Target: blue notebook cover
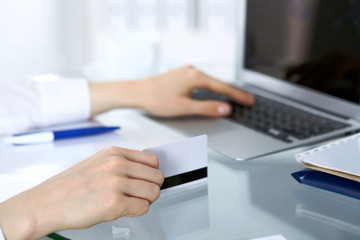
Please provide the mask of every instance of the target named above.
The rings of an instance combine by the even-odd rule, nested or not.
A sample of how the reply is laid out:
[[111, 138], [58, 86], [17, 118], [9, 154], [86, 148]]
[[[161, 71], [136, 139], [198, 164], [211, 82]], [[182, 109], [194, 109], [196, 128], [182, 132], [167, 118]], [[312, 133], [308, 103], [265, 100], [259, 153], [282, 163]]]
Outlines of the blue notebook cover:
[[291, 174], [295, 180], [302, 184], [308, 185], [340, 194], [354, 198], [360, 199], [360, 182], [330, 174], [324, 172], [308, 169], [303, 169], [305, 170], [298, 171]]

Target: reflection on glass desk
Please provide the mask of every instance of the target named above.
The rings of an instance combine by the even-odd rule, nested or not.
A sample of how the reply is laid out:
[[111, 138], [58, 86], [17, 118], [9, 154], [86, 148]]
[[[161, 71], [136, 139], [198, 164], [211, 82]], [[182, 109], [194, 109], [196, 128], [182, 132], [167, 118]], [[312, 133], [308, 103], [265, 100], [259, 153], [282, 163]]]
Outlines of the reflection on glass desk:
[[209, 227], [209, 206], [207, 194], [207, 185], [205, 181], [191, 186], [163, 192], [161, 197], [152, 205], [148, 213], [140, 217], [124, 217], [111, 222], [102, 223], [86, 230], [71, 230], [58, 233], [62, 236], [72, 239], [86, 240], [93, 239], [109, 240], [116, 239], [126, 240], [130, 239], [135, 240], [154, 240], [177, 239], [187, 239], [187, 236], [204, 231]]
[[222, 239], [231, 240], [250, 239], [277, 235], [281, 235], [287, 239], [360, 239], [360, 201], [334, 193], [300, 184], [292, 178], [291, 173], [301, 169], [294, 158], [294, 154], [305, 149], [301, 148], [241, 163], [230, 161], [210, 151], [208, 167], [208, 178], [207, 183], [197, 188], [191, 189], [184, 188], [162, 195], [147, 214], [138, 218], [124, 218], [108, 223], [104, 223], [87, 230], [74, 230], [62, 232], [63, 236], [73, 239], [188, 239]]
[[301, 201], [301, 203], [298, 203], [295, 208], [295, 212], [297, 217], [302, 218], [301, 221], [306, 221], [310, 224], [325, 225], [331, 226], [334, 228], [348, 233], [348, 236], [344, 236], [344, 239], [350, 239], [352, 235], [354, 239], [355, 238], [359, 238], [360, 234], [360, 225], [359, 216], [360, 208], [359, 204], [349, 204], [338, 199], [333, 198], [328, 196], [323, 196], [316, 194], [309, 195], [303, 192], [299, 192]]
[[[360, 239], [360, 204], [359, 200], [334, 193], [300, 184], [294, 181], [284, 167], [279, 166], [271, 171], [265, 170], [259, 170], [250, 174], [251, 191], [250, 192], [252, 203], [265, 211], [295, 227], [316, 239]], [[266, 183], [264, 178], [272, 179]]]
[[[287, 152], [276, 154], [240, 164], [223, 161], [222, 164], [215, 162], [216, 168], [209, 163], [209, 181], [210, 217], [217, 206], [213, 205], [211, 193], [216, 192], [220, 195], [224, 195], [224, 190], [220, 190], [220, 185], [228, 185], [234, 193], [227, 196], [223, 206], [227, 206], [228, 218], [241, 222], [241, 218], [246, 219], [241, 226], [248, 226], [249, 234], [255, 237], [262, 237], [280, 234], [287, 239], [360, 239], [360, 201], [356, 199], [301, 184], [295, 181], [290, 174], [303, 168], [298, 166], [294, 158], [295, 153], [302, 150], [296, 149]], [[241, 238], [231, 238], [234, 239], [249, 239], [245, 236]], [[210, 218], [212, 226], [214, 218]]]

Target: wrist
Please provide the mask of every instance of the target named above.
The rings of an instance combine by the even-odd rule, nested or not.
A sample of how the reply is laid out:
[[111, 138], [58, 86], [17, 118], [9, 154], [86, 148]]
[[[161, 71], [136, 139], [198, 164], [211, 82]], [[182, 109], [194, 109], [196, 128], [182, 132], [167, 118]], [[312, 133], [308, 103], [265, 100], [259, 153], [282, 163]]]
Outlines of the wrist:
[[24, 192], [11, 198], [0, 204], [0, 225], [4, 235], [5, 239], [37, 239], [42, 237], [53, 231], [51, 223], [46, 217], [46, 213], [44, 213], [42, 206], [35, 206], [32, 202], [27, 200], [32, 199], [32, 196], [28, 195], [28, 192]]
[[112, 109], [119, 108], [142, 108], [145, 104], [147, 96], [147, 81], [141, 80], [133, 80], [131, 81], [118, 81], [114, 82], [94, 83], [89, 84], [91, 103], [91, 115], [93, 116], [99, 113], [107, 111]]
[[0, 205], [0, 225], [5, 239], [33, 239], [35, 235], [36, 231], [36, 219], [30, 216], [26, 213], [19, 213], [17, 208], [14, 210], [11, 206], [7, 206], [7, 202], [5, 202]]

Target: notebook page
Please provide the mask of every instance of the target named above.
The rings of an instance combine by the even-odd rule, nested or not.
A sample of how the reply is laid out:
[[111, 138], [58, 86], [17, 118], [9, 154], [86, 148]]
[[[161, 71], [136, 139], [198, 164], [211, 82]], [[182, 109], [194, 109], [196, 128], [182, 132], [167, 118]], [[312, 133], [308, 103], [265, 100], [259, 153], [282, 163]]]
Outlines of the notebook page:
[[330, 169], [360, 176], [360, 134], [356, 134], [349, 137], [336, 141], [330, 143], [300, 154], [296, 155], [296, 159], [300, 162], [304, 163], [308, 163], [317, 166]]

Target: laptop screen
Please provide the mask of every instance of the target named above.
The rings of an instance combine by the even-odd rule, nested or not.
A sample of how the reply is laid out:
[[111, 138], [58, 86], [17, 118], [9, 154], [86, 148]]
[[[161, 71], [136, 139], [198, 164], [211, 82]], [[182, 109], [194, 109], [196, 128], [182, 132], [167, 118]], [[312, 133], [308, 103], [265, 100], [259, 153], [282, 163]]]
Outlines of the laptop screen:
[[359, 103], [360, 95], [360, 0], [252, 0], [247, 2], [246, 19], [246, 31], [244, 68], [307, 87], [352, 102]]

